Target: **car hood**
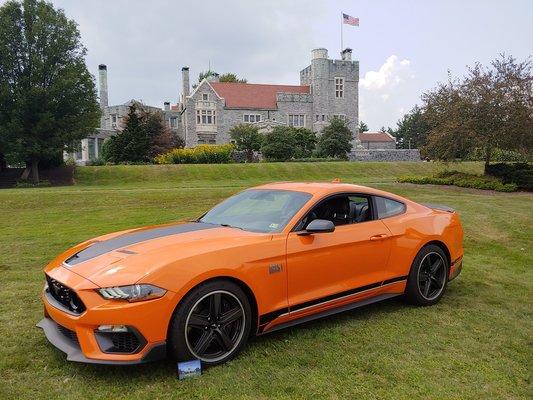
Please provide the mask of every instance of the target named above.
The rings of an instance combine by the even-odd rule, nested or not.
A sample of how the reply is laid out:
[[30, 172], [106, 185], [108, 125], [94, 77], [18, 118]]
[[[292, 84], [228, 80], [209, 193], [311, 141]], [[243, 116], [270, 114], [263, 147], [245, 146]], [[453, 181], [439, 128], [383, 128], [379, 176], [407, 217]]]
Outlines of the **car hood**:
[[270, 239], [270, 234], [249, 232], [234, 228], [194, 222], [195, 223], [182, 223], [125, 231], [96, 238], [83, 243], [69, 250], [48, 265], [45, 271], [49, 271], [55, 268], [65, 268], [89, 280], [100, 287], [126, 285], [138, 282], [155, 270], [169, 264], [179, 262], [201, 254]]

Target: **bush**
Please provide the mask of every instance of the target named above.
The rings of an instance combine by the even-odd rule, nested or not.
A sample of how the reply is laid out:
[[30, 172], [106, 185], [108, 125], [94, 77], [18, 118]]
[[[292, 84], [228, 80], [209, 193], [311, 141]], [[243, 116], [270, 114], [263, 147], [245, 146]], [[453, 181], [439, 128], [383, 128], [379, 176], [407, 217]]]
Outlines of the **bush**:
[[433, 176], [406, 176], [398, 178], [397, 181], [404, 183], [424, 184], [447, 185], [452, 185], [460, 187], [472, 188], [486, 190], [493, 190], [503, 192], [512, 192], [517, 191], [518, 188], [516, 184], [512, 183], [503, 183], [499, 178], [490, 176], [483, 176], [455, 171], [444, 171]]
[[263, 140], [263, 135], [259, 131], [258, 127], [250, 124], [240, 124], [233, 127], [229, 132], [230, 136], [235, 143], [237, 150], [245, 152], [246, 156], [246, 161], [253, 162], [254, 158], [254, 153], [260, 150]]
[[352, 134], [347, 126], [346, 122], [337, 117], [333, 117], [328, 125], [323, 129], [318, 141], [318, 147], [322, 156], [330, 157], [334, 157], [342, 159], [348, 159], [347, 154], [352, 150]]
[[234, 150], [234, 145], [230, 144], [226, 144], [222, 145], [199, 145], [193, 148], [177, 148], [155, 157], [156, 163], [161, 164], [209, 164], [228, 163], [232, 162], [232, 153]]
[[486, 168], [487, 174], [493, 176], [501, 178], [502, 182], [508, 184], [516, 184], [519, 188], [524, 190], [533, 191], [533, 164], [523, 163], [516, 163], [512, 164], [508, 163], [498, 163], [496, 164], [489, 164]]
[[290, 159], [294, 156], [296, 143], [295, 142], [295, 137], [292, 133], [293, 128], [286, 126], [275, 126], [271, 132], [265, 134], [262, 146], [261, 147], [261, 152], [266, 159], [272, 161], [286, 161]]

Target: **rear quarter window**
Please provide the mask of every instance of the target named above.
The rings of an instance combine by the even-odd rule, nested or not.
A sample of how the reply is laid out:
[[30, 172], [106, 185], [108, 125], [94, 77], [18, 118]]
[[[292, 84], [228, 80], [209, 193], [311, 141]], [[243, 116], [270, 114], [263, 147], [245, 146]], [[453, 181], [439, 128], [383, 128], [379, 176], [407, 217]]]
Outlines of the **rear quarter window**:
[[405, 211], [406, 206], [401, 202], [387, 198], [376, 196], [375, 198], [378, 217], [380, 219], [389, 217], [401, 214]]

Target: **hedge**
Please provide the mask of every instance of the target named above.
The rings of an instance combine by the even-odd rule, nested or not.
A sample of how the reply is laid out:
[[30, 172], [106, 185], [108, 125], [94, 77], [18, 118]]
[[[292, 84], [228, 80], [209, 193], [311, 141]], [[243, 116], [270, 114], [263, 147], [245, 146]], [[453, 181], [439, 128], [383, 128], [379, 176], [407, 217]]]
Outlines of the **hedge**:
[[497, 163], [495, 164], [489, 164], [486, 169], [486, 173], [489, 175], [501, 178], [502, 182], [507, 184], [510, 183], [516, 184], [518, 188], [529, 191], [533, 191], [533, 164], [525, 163]]
[[444, 171], [444, 172], [431, 176], [419, 177], [421, 176], [409, 176], [399, 177], [396, 181], [404, 183], [426, 184], [445, 185], [452, 185], [462, 187], [489, 190], [493, 190], [503, 192], [512, 192], [517, 191], [518, 188], [516, 184], [512, 183], [503, 183], [499, 178], [490, 176], [483, 176], [455, 171]]
[[225, 144], [223, 145], [201, 145], [191, 148], [179, 148], [173, 149], [168, 152], [155, 157], [155, 162], [159, 164], [210, 164], [229, 163], [233, 161], [232, 156], [235, 147], [231, 144]]

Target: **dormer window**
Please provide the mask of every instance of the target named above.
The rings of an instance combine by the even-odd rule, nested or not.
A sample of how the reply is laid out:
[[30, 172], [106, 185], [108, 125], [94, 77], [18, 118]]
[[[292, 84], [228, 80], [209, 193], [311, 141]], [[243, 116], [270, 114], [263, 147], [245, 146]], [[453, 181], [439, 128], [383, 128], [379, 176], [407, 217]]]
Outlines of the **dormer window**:
[[208, 101], [209, 99], [209, 94], [205, 93], [203, 93], [202, 96], [202, 100], [204, 101]]

